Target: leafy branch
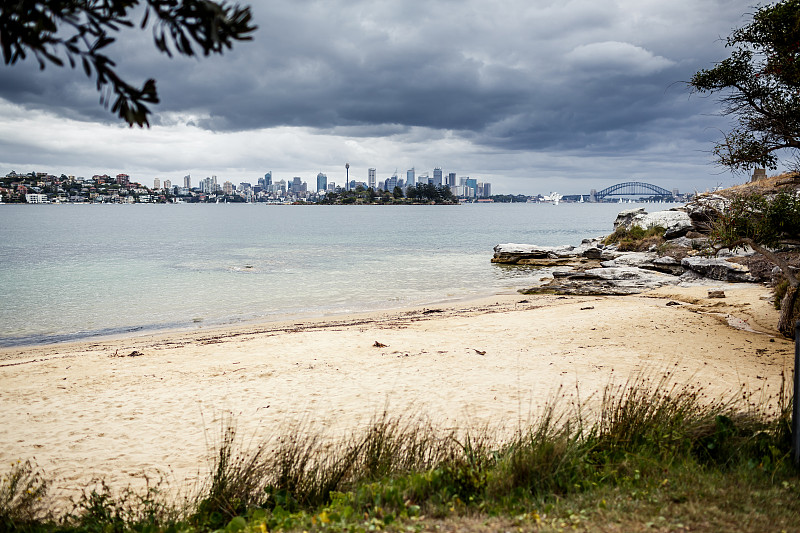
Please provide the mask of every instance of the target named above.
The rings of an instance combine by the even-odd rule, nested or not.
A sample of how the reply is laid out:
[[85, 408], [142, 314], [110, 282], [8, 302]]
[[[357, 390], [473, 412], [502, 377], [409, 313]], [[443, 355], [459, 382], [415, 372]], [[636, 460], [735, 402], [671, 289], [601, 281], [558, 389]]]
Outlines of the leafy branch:
[[117, 40], [112, 35], [124, 27], [133, 27], [132, 11], [142, 3], [145, 9], [139, 28], [144, 29], [153, 21], [154, 46], [161, 52], [172, 58], [173, 51], [185, 56], [220, 54], [233, 46], [234, 41], [251, 40], [256, 27], [252, 23], [250, 8], [207, 0], [6, 0], [0, 7], [0, 44], [5, 64], [12, 65], [32, 54], [42, 70], [48, 63], [61, 67], [67, 62], [74, 69], [79, 63], [86, 75], [95, 78], [101, 104], [130, 125], [149, 126], [150, 105], [159, 103], [155, 80], [150, 78], [139, 88], [123, 80], [115, 71], [116, 64], [106, 53], [106, 49]]

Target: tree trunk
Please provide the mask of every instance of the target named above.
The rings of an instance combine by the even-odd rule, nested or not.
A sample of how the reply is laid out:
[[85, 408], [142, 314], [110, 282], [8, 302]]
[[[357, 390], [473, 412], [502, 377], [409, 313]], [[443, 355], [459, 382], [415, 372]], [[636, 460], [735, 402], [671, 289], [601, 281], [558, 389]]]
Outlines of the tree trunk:
[[780, 315], [778, 329], [781, 334], [788, 338], [793, 338], [795, 333], [795, 323], [800, 317], [797, 308], [798, 286], [789, 285], [784, 296], [781, 301], [780, 308]]

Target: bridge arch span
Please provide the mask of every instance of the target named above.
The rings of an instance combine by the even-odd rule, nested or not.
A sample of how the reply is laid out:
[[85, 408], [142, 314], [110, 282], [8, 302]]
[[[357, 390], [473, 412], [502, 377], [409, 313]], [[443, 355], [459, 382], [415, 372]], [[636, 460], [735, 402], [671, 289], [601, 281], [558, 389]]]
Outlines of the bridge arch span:
[[599, 200], [607, 196], [647, 195], [669, 197], [673, 195], [672, 191], [663, 188], [652, 184], [641, 182], [625, 182], [616, 184], [594, 193], [594, 197]]

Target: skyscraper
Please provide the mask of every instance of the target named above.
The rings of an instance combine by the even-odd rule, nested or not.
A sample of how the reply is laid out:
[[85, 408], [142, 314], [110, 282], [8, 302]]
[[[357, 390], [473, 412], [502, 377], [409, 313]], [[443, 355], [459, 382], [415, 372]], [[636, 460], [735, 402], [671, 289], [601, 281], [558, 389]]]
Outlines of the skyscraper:
[[265, 188], [271, 185], [272, 183], [272, 175], [271, 170], [264, 175], [264, 178]]
[[406, 187], [412, 187], [416, 185], [415, 168], [412, 167], [411, 169], [407, 170], [407, 174], [406, 181], [405, 183]]
[[189, 189], [191, 189], [191, 179], [190, 175], [186, 175], [185, 177], [184, 175], [184, 188]]
[[325, 191], [327, 188], [327, 176], [323, 173], [319, 172], [317, 176], [317, 184], [316, 189], [318, 192], [321, 191]]
[[154, 178], [154, 184], [153, 189], [156, 190], [160, 189], [161, 187], [161, 183], [159, 178]]
[[377, 186], [376, 179], [376, 169], [374, 168], [369, 168], [368, 173], [368, 187], [374, 189], [372, 190], [376, 190]]
[[477, 194], [477, 179], [467, 178], [465, 180], [465, 196], [474, 198]]
[[302, 179], [299, 177], [294, 177], [292, 180], [291, 184], [291, 188], [292, 192], [296, 194], [302, 191]]
[[452, 172], [448, 174], [447, 185], [452, 189], [454, 189], [456, 185], [456, 173]]
[[434, 169], [433, 178], [432, 184], [436, 186], [442, 186], [442, 169], [438, 167]]

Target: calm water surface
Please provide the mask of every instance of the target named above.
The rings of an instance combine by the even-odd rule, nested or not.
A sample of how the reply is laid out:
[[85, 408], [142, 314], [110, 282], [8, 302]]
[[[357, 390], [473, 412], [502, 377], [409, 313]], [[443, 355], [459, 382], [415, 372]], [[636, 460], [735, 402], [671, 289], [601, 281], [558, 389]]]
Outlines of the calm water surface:
[[612, 204], [471, 204], [454, 206], [269, 206], [261, 204], [107, 205], [67, 205], [0, 205], [0, 345], [21, 345], [165, 328], [192, 327], [401, 307], [476, 296], [531, 285], [544, 274], [538, 270], [491, 265], [492, 249], [497, 243], [578, 244], [582, 239], [610, 233], [616, 212], [635, 206]]

